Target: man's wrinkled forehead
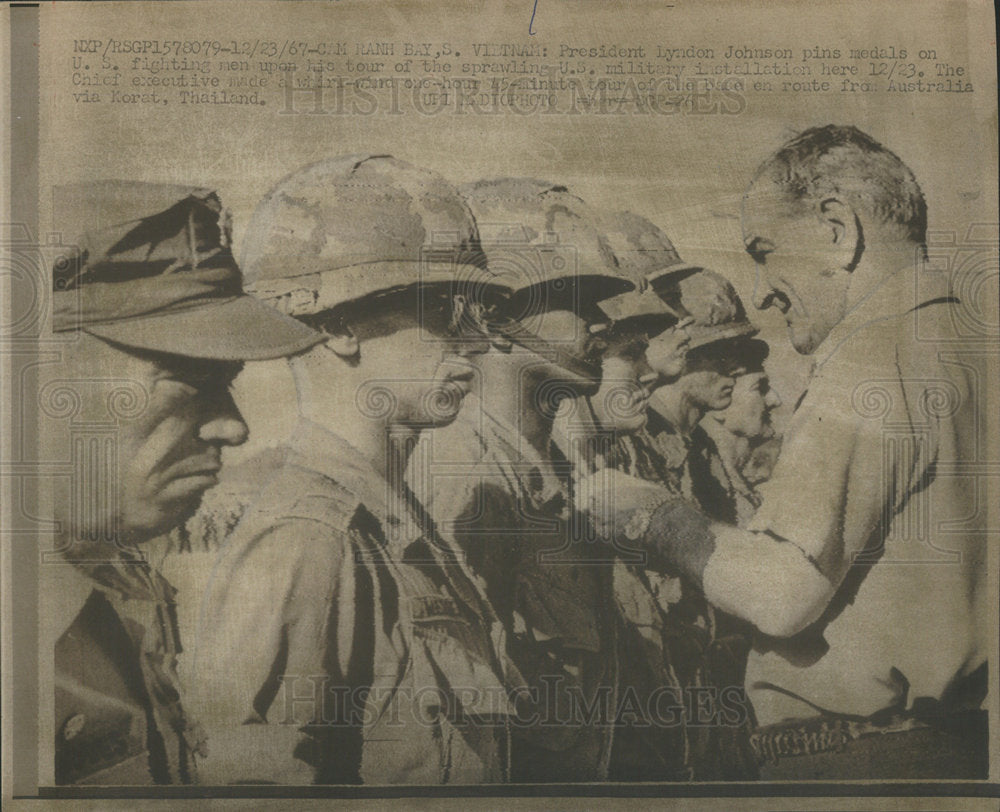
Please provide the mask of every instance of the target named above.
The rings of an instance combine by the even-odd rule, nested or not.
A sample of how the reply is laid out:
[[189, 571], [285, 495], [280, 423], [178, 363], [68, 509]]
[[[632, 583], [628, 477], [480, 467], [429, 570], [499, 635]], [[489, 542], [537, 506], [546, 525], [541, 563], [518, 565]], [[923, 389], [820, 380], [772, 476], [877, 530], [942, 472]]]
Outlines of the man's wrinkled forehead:
[[747, 247], [757, 238], [767, 238], [774, 226], [804, 213], [807, 204], [806, 200], [798, 200], [782, 185], [765, 175], [756, 178], [744, 195], [741, 207], [741, 219], [744, 242]]
[[168, 377], [185, 381], [199, 388], [224, 388], [230, 385], [243, 368], [243, 362], [196, 358], [168, 353], [127, 348], [110, 342], [106, 342], [118, 354], [147, 365], [152, 369], [152, 373], [156, 378]]

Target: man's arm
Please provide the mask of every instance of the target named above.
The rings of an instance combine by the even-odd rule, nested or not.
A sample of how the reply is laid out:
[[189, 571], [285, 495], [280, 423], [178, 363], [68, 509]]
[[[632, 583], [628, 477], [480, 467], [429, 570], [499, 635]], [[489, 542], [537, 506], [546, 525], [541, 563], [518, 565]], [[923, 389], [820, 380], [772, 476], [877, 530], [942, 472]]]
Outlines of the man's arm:
[[703, 588], [710, 602], [752, 623], [767, 635], [792, 636], [818, 619], [852, 565], [857, 554], [882, 540], [877, 534], [881, 522], [904, 502], [908, 491], [920, 482], [932, 449], [914, 437], [913, 449], [925, 448], [921, 455], [893, 454], [886, 467], [885, 420], [895, 425], [913, 424], [905, 396], [888, 372], [876, 381], [892, 409], [888, 415], [869, 415], [854, 403], [855, 386], [887, 366], [873, 354], [889, 352], [867, 342], [855, 355], [829, 362], [815, 379], [789, 425], [783, 448], [771, 479], [761, 487], [762, 503], [745, 530], [711, 521], [694, 507], [652, 484], [621, 475], [603, 484], [606, 504], [592, 506], [593, 516], [615, 516], [615, 532], [625, 531], [625, 538], [647, 550], [652, 566], [681, 572]]
[[819, 617], [834, 594], [836, 586], [794, 542], [782, 540], [763, 532], [754, 532], [709, 520], [700, 510], [660, 486], [613, 472], [614, 531], [623, 545], [642, 548], [649, 557], [647, 564], [652, 569], [683, 575], [702, 588], [707, 599], [720, 609], [747, 620], [767, 635], [783, 637], [794, 635]]

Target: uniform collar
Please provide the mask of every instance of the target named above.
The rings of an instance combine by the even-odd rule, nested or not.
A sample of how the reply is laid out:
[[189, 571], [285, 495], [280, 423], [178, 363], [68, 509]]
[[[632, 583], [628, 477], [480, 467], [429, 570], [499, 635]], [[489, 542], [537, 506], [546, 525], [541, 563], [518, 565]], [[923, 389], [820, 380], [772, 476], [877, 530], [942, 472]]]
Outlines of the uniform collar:
[[112, 559], [105, 561], [83, 562], [60, 561], [45, 566], [43, 578], [50, 629], [57, 639], [70, 627], [94, 591], [101, 592], [116, 605], [122, 605], [122, 601], [138, 601], [153, 604], [174, 603], [176, 591], [162, 575], [156, 571], [138, 554], [118, 550]]
[[400, 544], [405, 548], [423, 536], [419, 523], [405, 503], [405, 497], [392, 488], [389, 482], [370, 462], [367, 458], [344, 438], [311, 421], [302, 418], [288, 443], [291, 453], [289, 463], [318, 473], [334, 481], [348, 492], [381, 523], [390, 546]]
[[42, 617], [47, 620], [41, 624], [47, 639], [43, 646], [43, 650], [50, 651], [54, 648], [55, 643], [72, 625], [95, 588], [94, 582], [86, 576], [72, 564], [62, 561], [42, 565], [43, 602]]
[[[477, 399], [472, 403], [472, 408], [479, 408], [483, 418], [481, 427], [473, 427], [484, 439], [484, 444], [495, 452], [500, 448], [506, 458], [530, 469], [530, 474], [518, 476], [534, 507], [540, 508], [556, 499], [566, 499], [567, 493], [566, 483], [559, 475], [552, 461], [563, 457], [553, 438], [548, 439], [550, 453], [548, 458], [539, 453], [517, 428], [494, 416]], [[466, 412], [464, 406], [460, 415]]]

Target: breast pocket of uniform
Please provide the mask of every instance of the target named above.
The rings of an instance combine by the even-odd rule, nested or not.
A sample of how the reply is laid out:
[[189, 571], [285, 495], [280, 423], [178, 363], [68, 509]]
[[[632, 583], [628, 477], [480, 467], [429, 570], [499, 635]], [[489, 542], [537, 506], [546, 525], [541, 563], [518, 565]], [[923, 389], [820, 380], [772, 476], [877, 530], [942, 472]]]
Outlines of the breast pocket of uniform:
[[438, 746], [442, 780], [446, 782], [485, 782], [501, 780], [506, 768], [505, 760], [507, 720], [511, 713], [507, 693], [496, 670], [489, 636], [484, 627], [463, 614], [455, 601], [447, 596], [431, 595], [411, 597], [409, 622], [412, 632], [410, 671], [415, 713]]

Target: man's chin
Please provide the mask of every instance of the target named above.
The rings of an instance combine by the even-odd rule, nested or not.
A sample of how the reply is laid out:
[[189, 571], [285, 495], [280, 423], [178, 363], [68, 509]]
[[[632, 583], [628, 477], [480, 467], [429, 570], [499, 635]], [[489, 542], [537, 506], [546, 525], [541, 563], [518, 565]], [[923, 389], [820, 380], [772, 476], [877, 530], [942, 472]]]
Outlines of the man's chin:
[[814, 353], [820, 342], [816, 338], [810, 328], [799, 325], [789, 324], [788, 329], [790, 342], [795, 350], [800, 354], [805, 355], [810, 355]]
[[163, 501], [158, 507], [156, 514], [146, 517], [140, 522], [130, 523], [126, 520], [123, 521], [121, 535], [124, 540], [137, 544], [159, 537], [184, 524], [196, 513], [201, 503], [204, 489], [196, 493]]

